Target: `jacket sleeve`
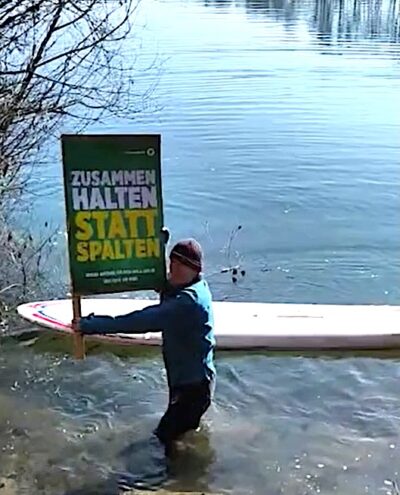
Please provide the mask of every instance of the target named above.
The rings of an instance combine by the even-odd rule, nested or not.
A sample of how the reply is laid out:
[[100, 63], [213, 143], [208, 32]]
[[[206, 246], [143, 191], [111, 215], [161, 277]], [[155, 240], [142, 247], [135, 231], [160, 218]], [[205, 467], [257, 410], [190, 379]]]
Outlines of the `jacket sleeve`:
[[80, 318], [79, 328], [82, 333], [87, 334], [101, 334], [124, 333], [130, 334], [137, 333], [144, 333], [150, 331], [161, 331], [165, 325], [167, 321], [179, 320], [184, 317], [190, 310], [192, 300], [188, 294], [181, 294], [176, 297], [167, 300], [155, 305], [149, 306], [143, 309], [115, 317], [99, 315], [91, 315]]

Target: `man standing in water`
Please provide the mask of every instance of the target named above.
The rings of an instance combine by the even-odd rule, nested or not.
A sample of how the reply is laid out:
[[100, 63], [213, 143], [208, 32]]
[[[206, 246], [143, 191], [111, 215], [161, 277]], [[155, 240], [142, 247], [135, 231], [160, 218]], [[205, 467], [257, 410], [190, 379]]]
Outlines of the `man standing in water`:
[[163, 354], [169, 390], [169, 403], [166, 411], [155, 431], [156, 435], [165, 446], [167, 455], [171, 452], [174, 442], [187, 432], [198, 428], [202, 417], [211, 404], [216, 374], [214, 363], [214, 355], [215, 341], [213, 325], [212, 297], [207, 282], [202, 278], [203, 254], [200, 244], [192, 238], [177, 243], [170, 252], [170, 266], [167, 286], [160, 296], [160, 303], [131, 313], [114, 317], [109, 316], [91, 315], [81, 318], [79, 327], [82, 334], [142, 333], [149, 331], [163, 331]]

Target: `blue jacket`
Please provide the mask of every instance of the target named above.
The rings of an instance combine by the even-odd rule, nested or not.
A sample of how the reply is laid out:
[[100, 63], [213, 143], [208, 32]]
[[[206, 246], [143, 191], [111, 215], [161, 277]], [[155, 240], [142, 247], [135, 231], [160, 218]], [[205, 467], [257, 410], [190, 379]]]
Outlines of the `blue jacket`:
[[169, 288], [161, 296], [161, 303], [137, 311], [115, 317], [105, 316], [91, 316], [80, 318], [80, 328], [83, 334], [142, 333], [149, 331], [162, 331], [163, 337], [163, 356], [167, 374], [168, 385], [172, 387], [199, 382], [205, 379], [212, 380], [215, 376], [214, 356], [215, 342], [211, 292], [206, 281], [199, 277], [191, 285], [178, 288]]

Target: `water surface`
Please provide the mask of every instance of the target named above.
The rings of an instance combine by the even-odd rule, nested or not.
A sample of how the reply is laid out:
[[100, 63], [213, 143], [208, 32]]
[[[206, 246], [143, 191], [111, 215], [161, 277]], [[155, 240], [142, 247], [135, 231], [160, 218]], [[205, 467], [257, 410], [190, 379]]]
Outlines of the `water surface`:
[[[106, 122], [106, 132], [161, 132], [163, 145], [163, 184], [167, 223], [175, 239], [192, 234], [201, 240], [207, 253], [206, 272], [216, 299], [256, 301], [379, 304], [400, 303], [400, 202], [399, 1], [206, 1], [144, 0], [138, 18], [139, 68], [159, 56], [163, 68], [150, 106], [156, 111], [138, 115], [136, 122]], [[194, 447], [167, 471], [158, 447], [148, 440], [167, 402], [162, 362], [158, 350], [126, 357], [100, 350], [81, 363], [70, 359], [62, 346], [41, 338], [34, 346], [6, 342], [0, 355], [0, 475], [19, 483], [18, 493], [118, 494], [120, 484], [165, 486], [174, 489], [229, 491], [236, 494], [333, 494], [396, 493], [399, 426], [399, 359], [395, 354], [384, 359], [375, 354], [337, 356], [218, 353], [217, 365], [219, 377], [215, 404], [208, 416], [205, 431], [189, 443]], [[36, 192], [47, 194], [37, 205], [39, 220], [63, 224], [63, 199], [58, 150], [37, 179]], [[220, 268], [237, 263], [245, 268], [247, 275], [236, 284]], [[138, 90], [154, 82], [155, 71], [138, 80]], [[238, 225], [243, 226], [232, 242], [228, 239]], [[136, 53], [134, 45], [126, 47], [127, 55]], [[59, 253], [64, 251], [63, 236], [59, 237]]]

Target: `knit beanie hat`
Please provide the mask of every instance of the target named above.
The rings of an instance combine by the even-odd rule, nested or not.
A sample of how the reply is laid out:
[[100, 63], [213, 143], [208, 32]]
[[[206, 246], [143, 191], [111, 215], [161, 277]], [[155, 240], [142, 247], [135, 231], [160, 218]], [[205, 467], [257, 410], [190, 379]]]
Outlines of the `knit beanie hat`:
[[178, 242], [173, 248], [170, 254], [170, 258], [174, 258], [183, 264], [198, 272], [201, 272], [203, 268], [203, 253], [202, 249], [200, 245], [196, 240], [192, 239], [185, 239]]

